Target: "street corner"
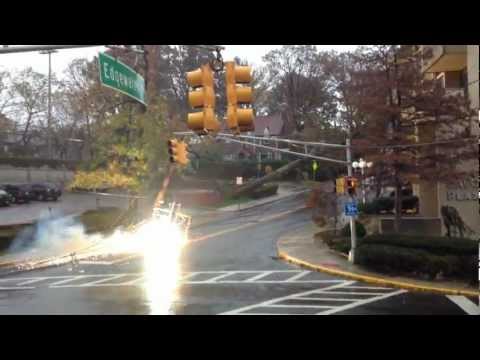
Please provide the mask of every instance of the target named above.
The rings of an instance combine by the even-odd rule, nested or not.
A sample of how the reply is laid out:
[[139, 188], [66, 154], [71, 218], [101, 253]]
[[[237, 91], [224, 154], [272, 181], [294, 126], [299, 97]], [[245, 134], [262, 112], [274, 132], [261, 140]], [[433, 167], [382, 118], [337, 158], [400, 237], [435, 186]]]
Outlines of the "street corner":
[[480, 291], [450, 287], [440, 287], [435, 285], [428, 285], [411, 280], [401, 281], [380, 274], [370, 275], [366, 275], [356, 272], [348, 271], [344, 270], [345, 264], [341, 262], [330, 262], [312, 263], [291, 255], [287, 252], [279, 250], [278, 255], [279, 258], [289, 263], [311, 270], [321, 272], [340, 277], [372, 284], [386, 286], [413, 291], [431, 293], [435, 293], [445, 295], [455, 295], [473, 297], [480, 297]]

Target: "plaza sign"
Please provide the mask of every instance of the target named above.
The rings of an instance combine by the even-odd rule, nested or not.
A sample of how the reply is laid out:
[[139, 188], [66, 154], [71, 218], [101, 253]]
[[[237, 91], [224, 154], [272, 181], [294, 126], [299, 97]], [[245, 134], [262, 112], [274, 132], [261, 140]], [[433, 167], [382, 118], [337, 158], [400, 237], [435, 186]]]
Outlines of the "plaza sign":
[[131, 68], [120, 61], [104, 53], [99, 53], [99, 63], [100, 81], [105, 86], [113, 89], [135, 99], [145, 105], [146, 105], [145, 94], [145, 82], [142, 76], [137, 73]]

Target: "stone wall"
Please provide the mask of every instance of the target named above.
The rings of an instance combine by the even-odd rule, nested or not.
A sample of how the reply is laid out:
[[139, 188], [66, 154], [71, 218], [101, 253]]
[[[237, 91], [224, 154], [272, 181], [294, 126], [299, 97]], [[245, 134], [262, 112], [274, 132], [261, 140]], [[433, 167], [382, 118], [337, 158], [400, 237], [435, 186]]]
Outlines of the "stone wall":
[[72, 171], [65, 169], [53, 169], [46, 166], [40, 167], [16, 167], [9, 165], [0, 165], [0, 184], [5, 183], [10, 183], [14, 184], [19, 183], [44, 182], [51, 182], [61, 184], [65, 184], [72, 180], [74, 175]]

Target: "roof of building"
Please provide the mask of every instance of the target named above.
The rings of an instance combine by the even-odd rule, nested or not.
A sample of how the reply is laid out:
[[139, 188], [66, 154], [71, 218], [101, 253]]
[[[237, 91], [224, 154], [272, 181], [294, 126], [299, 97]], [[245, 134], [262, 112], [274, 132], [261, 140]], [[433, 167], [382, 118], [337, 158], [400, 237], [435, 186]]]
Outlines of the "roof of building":
[[281, 135], [283, 131], [284, 123], [283, 119], [280, 113], [266, 116], [260, 116], [256, 117], [254, 122], [255, 124], [255, 136], [264, 136], [264, 131], [268, 126], [268, 131], [271, 136], [277, 136]]

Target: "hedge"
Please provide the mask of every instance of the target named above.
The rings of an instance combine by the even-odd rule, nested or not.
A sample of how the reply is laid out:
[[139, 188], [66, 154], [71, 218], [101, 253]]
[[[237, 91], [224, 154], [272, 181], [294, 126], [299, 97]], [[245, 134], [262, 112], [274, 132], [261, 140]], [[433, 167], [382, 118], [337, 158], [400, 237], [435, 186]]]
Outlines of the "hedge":
[[[362, 238], [366, 236], [366, 230], [363, 224], [355, 220], [356, 234], [358, 238]], [[346, 224], [342, 229], [341, 231], [341, 235], [345, 237], [350, 237], [351, 235], [351, 233], [350, 224]]]
[[358, 264], [370, 267], [377, 270], [397, 273], [399, 272], [427, 274], [431, 279], [441, 272], [444, 276], [461, 278], [473, 282], [477, 280], [478, 272], [478, 254], [474, 255], [438, 255], [423, 249], [410, 248], [399, 246], [379, 244], [367, 244], [363, 243], [357, 249], [356, 257]]
[[382, 234], [374, 234], [366, 237], [362, 240], [362, 244], [398, 246], [399, 247], [414, 249], [421, 249], [439, 255], [478, 255], [480, 241], [462, 238], [453, 238], [429, 236], [415, 236], [391, 234], [386, 235]]
[[[378, 214], [382, 212], [382, 211], [391, 212], [393, 211], [395, 204], [395, 197], [382, 197], [365, 204], [359, 204], [359, 212], [367, 214]], [[402, 210], [408, 210], [418, 208], [419, 198], [416, 196], [407, 196], [402, 198]]]

